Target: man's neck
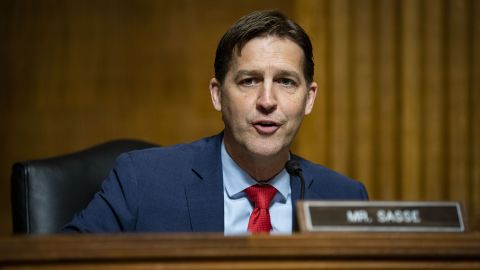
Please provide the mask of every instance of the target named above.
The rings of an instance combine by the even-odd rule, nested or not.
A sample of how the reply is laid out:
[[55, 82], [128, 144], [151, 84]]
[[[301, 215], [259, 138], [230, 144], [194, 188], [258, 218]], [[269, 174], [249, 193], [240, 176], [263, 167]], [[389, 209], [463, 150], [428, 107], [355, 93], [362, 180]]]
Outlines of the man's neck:
[[254, 179], [259, 182], [265, 182], [271, 179], [276, 176], [279, 172], [283, 170], [286, 162], [287, 162], [289, 155], [288, 149], [274, 156], [267, 156], [269, 157], [260, 156], [250, 153], [247, 151], [242, 151], [234, 150], [226, 141], [225, 146], [227, 151], [231, 157], [238, 165], [242, 169], [247, 173]]

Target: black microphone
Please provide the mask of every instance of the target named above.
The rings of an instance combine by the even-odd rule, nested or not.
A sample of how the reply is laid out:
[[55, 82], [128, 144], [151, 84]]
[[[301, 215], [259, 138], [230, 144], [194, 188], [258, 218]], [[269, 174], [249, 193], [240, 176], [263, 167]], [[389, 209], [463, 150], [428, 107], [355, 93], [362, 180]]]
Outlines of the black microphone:
[[297, 176], [300, 178], [301, 184], [300, 200], [302, 200], [304, 199], [304, 195], [305, 183], [302, 172], [302, 169], [298, 161], [294, 160], [288, 160], [285, 165], [285, 168], [289, 174], [293, 176]]

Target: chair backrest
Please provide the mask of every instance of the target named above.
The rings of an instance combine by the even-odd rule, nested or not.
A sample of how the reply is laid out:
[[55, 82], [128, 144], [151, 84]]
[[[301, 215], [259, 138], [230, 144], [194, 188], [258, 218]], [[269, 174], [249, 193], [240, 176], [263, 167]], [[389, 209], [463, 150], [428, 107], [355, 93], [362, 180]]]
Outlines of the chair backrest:
[[156, 146], [150, 143], [134, 140], [115, 140], [91, 147], [81, 151], [61, 156], [45, 159], [27, 161], [15, 163], [12, 168], [11, 187], [13, 233], [25, 233], [29, 234], [52, 233], [58, 232], [64, 224], [71, 220], [74, 214], [87, 206], [95, 193], [100, 190], [101, 183], [106, 177], [114, 165], [116, 159], [122, 152]]

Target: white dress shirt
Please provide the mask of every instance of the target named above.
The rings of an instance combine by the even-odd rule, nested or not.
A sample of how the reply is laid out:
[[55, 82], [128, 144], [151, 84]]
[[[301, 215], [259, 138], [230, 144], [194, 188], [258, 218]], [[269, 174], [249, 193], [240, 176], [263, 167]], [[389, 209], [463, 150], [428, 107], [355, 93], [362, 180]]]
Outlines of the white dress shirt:
[[[247, 229], [250, 216], [253, 210], [253, 206], [248, 199], [243, 189], [258, 183], [237, 165], [227, 152], [223, 141], [222, 140], [221, 153], [223, 175], [224, 197], [224, 235], [240, 235], [249, 233]], [[267, 183], [276, 188], [278, 191], [273, 199], [269, 210], [272, 224], [272, 234], [292, 234], [292, 209], [291, 196], [290, 177], [284, 168], [283, 170]]]

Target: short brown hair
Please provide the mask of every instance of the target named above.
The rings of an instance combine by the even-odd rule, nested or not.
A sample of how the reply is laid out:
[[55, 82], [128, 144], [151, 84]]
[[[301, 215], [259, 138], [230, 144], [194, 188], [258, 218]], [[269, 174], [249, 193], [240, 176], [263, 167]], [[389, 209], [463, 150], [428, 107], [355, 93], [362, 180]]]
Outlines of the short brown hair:
[[223, 35], [217, 47], [214, 65], [215, 75], [220, 84], [223, 84], [231, 63], [233, 53], [235, 49], [240, 53], [244, 45], [249, 41], [257, 37], [266, 36], [276, 36], [289, 39], [298, 45], [302, 49], [304, 54], [303, 69], [305, 80], [310, 84], [313, 80], [314, 68], [312, 46], [309, 36], [306, 33], [300, 26], [280, 12], [273, 10], [267, 10], [265, 11], [256, 11], [241, 18]]

